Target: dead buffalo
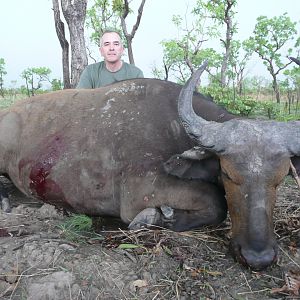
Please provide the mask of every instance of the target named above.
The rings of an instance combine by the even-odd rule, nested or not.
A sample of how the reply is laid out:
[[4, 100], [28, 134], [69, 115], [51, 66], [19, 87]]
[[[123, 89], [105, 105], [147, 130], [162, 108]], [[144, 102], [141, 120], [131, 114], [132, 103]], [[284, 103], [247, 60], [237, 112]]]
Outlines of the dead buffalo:
[[[262, 268], [270, 264], [276, 257], [276, 244], [273, 234], [272, 216], [276, 187], [288, 171], [290, 157], [299, 154], [299, 123], [284, 124], [231, 120], [235, 117], [198, 93], [194, 94], [193, 103], [194, 111], [189, 108], [195, 83], [195, 76], [183, 90], [179, 103], [180, 119], [177, 108], [177, 100], [182, 87], [174, 83], [152, 79], [136, 79], [93, 90], [66, 90], [30, 98], [0, 112], [0, 137], [1, 173], [7, 173], [16, 186], [27, 195], [32, 195], [46, 202], [91, 215], [118, 216], [133, 229], [146, 223], [165, 227], [175, 230], [187, 230], [207, 224], [217, 224], [226, 218], [227, 208], [223, 186], [219, 179], [221, 173], [231, 214], [233, 233], [232, 244], [238, 258], [254, 268]], [[210, 121], [226, 122], [222, 124], [205, 121], [198, 116]], [[2, 198], [6, 207], [7, 196], [3, 193]]]
[[[181, 86], [173, 83], [154, 79], [136, 79], [93, 90], [66, 90], [32, 97], [0, 112], [0, 140], [1, 172], [7, 174], [19, 190], [43, 201], [81, 213], [97, 216], [118, 216], [133, 229], [145, 223], [153, 224], [180, 231], [197, 227], [207, 224], [217, 224], [227, 216], [227, 207], [223, 188], [218, 186], [219, 164], [218, 159], [210, 158], [199, 162], [196, 169], [198, 181], [181, 180], [166, 173], [163, 165], [172, 155], [186, 151], [195, 145], [186, 133], [178, 118], [177, 101]], [[234, 117], [199, 94], [195, 94], [195, 109], [206, 118], [213, 120], [225, 120]], [[2, 194], [3, 209], [9, 210], [6, 194]]]
[[[192, 101], [193, 92], [201, 74], [205, 68], [205, 63], [192, 77], [183, 88], [179, 97], [178, 107], [180, 118], [189, 136], [203, 149], [207, 149], [218, 157], [220, 162], [222, 181], [225, 189], [227, 202], [232, 224], [232, 238], [231, 247], [239, 261], [255, 269], [261, 269], [269, 265], [276, 259], [277, 253], [276, 241], [273, 230], [273, 211], [276, 199], [276, 189], [282, 180], [289, 172], [291, 159], [299, 174], [300, 168], [300, 121], [288, 122], [262, 121], [245, 119], [232, 119], [222, 123], [206, 120], [193, 110]], [[191, 169], [193, 162], [198, 163], [196, 150], [194, 157], [189, 150], [189, 156], [193, 157], [193, 161], [185, 155], [176, 156], [168, 161], [170, 166], [169, 173], [182, 177], [177, 170], [179, 168], [182, 175], [186, 166], [186, 170]], [[175, 166], [175, 161], [180, 167]]]

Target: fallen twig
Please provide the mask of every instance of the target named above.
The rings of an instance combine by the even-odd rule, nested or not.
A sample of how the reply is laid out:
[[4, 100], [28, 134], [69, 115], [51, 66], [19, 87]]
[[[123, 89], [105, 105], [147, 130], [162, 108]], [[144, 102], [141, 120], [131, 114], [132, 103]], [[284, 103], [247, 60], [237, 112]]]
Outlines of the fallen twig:
[[292, 172], [294, 178], [297, 183], [299, 188], [300, 188], [300, 180], [298, 175], [296, 169], [291, 161], [290, 160], [290, 165]]
[[300, 265], [292, 258], [291, 257], [285, 250], [284, 251], [282, 247], [278, 246], [281, 251], [295, 264], [299, 269], [300, 267]]

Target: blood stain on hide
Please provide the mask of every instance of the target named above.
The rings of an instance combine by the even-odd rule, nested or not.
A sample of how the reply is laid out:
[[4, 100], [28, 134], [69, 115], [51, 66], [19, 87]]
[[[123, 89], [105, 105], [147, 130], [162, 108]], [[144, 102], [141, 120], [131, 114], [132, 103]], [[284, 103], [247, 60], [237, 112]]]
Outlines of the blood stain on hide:
[[[36, 147], [28, 157], [21, 160], [19, 164], [19, 169], [20, 173], [23, 168], [28, 165], [31, 169], [29, 177], [30, 179], [30, 189], [32, 193], [36, 195], [45, 202], [53, 204], [58, 204], [61, 206], [68, 207], [65, 197], [59, 185], [53, 180], [47, 177], [50, 175], [51, 170], [55, 165], [61, 156], [65, 151], [65, 144], [62, 140], [58, 135], [54, 135], [49, 137], [38, 146], [40, 147]], [[36, 152], [35, 149], [40, 149]]]

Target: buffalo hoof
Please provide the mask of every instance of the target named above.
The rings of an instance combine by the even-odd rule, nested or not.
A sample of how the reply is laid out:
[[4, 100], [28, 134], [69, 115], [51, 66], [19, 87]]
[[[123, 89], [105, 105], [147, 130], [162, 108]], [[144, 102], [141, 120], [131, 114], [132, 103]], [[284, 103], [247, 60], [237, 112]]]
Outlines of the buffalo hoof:
[[11, 212], [11, 208], [9, 199], [7, 198], [2, 198], [1, 203], [2, 208], [3, 212], [9, 213]]
[[144, 228], [148, 228], [152, 226], [162, 226], [162, 221], [163, 217], [162, 214], [159, 209], [155, 208], [146, 208], [137, 215], [129, 225], [128, 227], [130, 230], [134, 230]]
[[167, 220], [170, 220], [174, 218], [174, 212], [173, 208], [170, 207], [165, 205], [162, 205], [160, 208], [162, 213]]

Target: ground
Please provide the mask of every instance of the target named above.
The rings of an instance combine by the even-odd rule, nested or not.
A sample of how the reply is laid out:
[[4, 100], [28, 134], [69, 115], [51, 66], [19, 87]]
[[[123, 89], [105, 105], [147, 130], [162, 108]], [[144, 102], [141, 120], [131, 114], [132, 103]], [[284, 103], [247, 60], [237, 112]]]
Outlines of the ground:
[[95, 219], [93, 227], [97, 233], [76, 238], [67, 233], [66, 226], [70, 216], [54, 207], [24, 196], [5, 179], [13, 204], [12, 214], [0, 213], [0, 299], [6, 300], [11, 299], [49, 300], [56, 299], [99, 299], [104, 300], [113, 299], [181, 299], [299, 299], [300, 275], [300, 190], [291, 178], [280, 186], [274, 221], [275, 229], [279, 244], [279, 258], [276, 264], [261, 272], [254, 272], [238, 264], [228, 251], [230, 236], [230, 219], [218, 227], [209, 227], [195, 231], [176, 233], [164, 230], [151, 230], [129, 231], [117, 221]]

